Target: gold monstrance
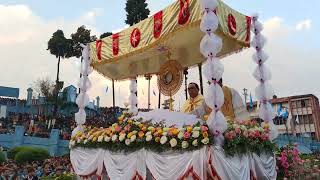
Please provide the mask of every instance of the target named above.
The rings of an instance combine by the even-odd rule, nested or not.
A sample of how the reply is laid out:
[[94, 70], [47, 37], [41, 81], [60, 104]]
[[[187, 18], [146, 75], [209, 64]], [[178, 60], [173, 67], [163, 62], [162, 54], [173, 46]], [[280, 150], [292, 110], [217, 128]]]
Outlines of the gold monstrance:
[[172, 60], [168, 60], [161, 66], [159, 71], [158, 76], [157, 82], [159, 90], [163, 95], [171, 97], [170, 98], [169, 103], [170, 101], [170, 110], [173, 111], [173, 101], [172, 96], [177, 93], [177, 92], [180, 88], [182, 84], [183, 78], [182, 67], [179, 63], [178, 61]]

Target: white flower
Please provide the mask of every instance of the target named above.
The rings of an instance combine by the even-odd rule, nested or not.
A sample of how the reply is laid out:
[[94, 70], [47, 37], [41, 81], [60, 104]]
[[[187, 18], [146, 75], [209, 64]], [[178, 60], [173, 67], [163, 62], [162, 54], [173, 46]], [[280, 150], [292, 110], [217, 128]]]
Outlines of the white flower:
[[181, 139], [184, 137], [184, 134], [181, 130], [178, 135], [178, 138]]
[[169, 142], [171, 146], [171, 147], [175, 147], [177, 144], [177, 140], [174, 138], [172, 138]]
[[149, 131], [153, 131], [155, 128], [151, 126], [149, 126], [148, 129]]
[[118, 137], [118, 134], [117, 136], [116, 134], [112, 136], [112, 140], [114, 143], [117, 139]]
[[201, 140], [202, 143], [206, 145], [207, 144], [209, 143], [209, 138], [205, 138]]
[[136, 140], [136, 135], [132, 135], [130, 139], [132, 143], [133, 142]]
[[81, 139], [79, 137], [77, 140], [77, 143], [81, 143]]
[[142, 124], [138, 121], [135, 121], [134, 124], [138, 126], [138, 125]]
[[179, 128], [179, 132], [183, 132], [181, 133], [185, 132], [185, 128]]
[[73, 147], [75, 146], [75, 141], [73, 140], [71, 140], [69, 144], [72, 148]]
[[105, 142], [109, 142], [111, 139], [112, 138], [108, 136], [107, 135], [104, 139]]
[[160, 140], [160, 142], [161, 144], [165, 144], [167, 141], [167, 136], [162, 136]]
[[200, 131], [202, 129], [199, 127], [194, 127], [193, 130], [196, 131]]
[[200, 132], [198, 131], [193, 131], [192, 136], [194, 138], [198, 138], [200, 134]]
[[103, 136], [99, 136], [97, 141], [100, 142], [102, 142], [104, 138]]
[[126, 145], [129, 146], [131, 142], [131, 140], [130, 139], [126, 139], [125, 142]]
[[192, 143], [193, 146], [198, 146], [198, 142], [196, 138]]
[[121, 135], [120, 133], [119, 140], [121, 142], [125, 139], [126, 135], [127, 134], [122, 133]]
[[241, 124], [240, 129], [244, 131], [247, 130], [246, 126], [242, 125]]
[[146, 138], [147, 143], [148, 142], [152, 140], [152, 135], [147, 135]]
[[88, 140], [92, 140], [94, 136], [92, 135], [90, 135], [88, 139]]
[[131, 132], [133, 133], [131, 134], [137, 134], [137, 131], [135, 130]]
[[188, 142], [187, 141], [183, 141], [182, 144], [182, 148], [185, 149], [189, 146]]
[[85, 145], [88, 141], [86, 138], [84, 141], [84, 143]]
[[166, 127], [164, 129], [163, 127], [163, 132], [166, 132], [170, 129]]
[[163, 132], [162, 134], [163, 136], [167, 136], [168, 132]]
[[149, 131], [146, 133], [146, 137], [147, 136], [152, 134], [151, 131]]

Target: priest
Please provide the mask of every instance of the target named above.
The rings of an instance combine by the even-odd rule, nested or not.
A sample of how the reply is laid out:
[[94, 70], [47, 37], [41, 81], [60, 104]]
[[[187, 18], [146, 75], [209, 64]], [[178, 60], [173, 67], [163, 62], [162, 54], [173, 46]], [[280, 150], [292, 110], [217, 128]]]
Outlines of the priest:
[[[222, 107], [221, 106], [221, 111], [224, 115], [225, 116], [227, 121], [242, 121], [250, 118], [246, 108], [239, 93], [235, 90], [234, 89], [227, 86], [223, 86], [222, 79], [218, 82], [221, 87], [222, 87], [224, 95], [224, 103]], [[206, 104], [204, 100], [204, 97], [200, 94], [199, 93], [199, 86], [195, 83], [190, 83], [188, 87], [188, 92], [190, 96], [190, 97], [185, 103], [183, 107], [183, 112], [186, 113], [193, 114], [202, 119], [206, 120], [208, 116], [211, 112], [211, 110]]]

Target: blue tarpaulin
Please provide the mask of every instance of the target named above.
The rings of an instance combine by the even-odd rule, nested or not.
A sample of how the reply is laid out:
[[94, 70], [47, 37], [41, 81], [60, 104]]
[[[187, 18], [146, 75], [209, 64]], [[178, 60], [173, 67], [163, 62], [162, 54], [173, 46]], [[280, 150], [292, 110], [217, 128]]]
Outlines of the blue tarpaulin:
[[18, 98], [19, 96], [19, 88], [15, 88], [9, 87], [0, 86], [0, 96], [10, 97], [14, 98]]

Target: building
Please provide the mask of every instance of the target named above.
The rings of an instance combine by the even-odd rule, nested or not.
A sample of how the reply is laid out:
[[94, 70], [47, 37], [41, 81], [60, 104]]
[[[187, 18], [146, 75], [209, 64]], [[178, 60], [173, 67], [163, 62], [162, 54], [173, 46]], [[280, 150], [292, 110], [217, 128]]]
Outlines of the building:
[[[312, 94], [307, 94], [305, 95], [301, 95], [293, 96], [278, 98], [275, 96], [271, 101], [276, 117], [274, 118], [274, 122], [278, 128], [279, 134], [288, 134], [296, 136], [311, 137], [316, 140], [320, 141], [320, 114], [319, 99]], [[257, 106], [258, 106], [257, 102], [253, 102], [253, 108], [250, 107], [250, 103], [247, 103], [247, 107], [250, 114], [251, 118], [258, 119], [258, 110]]]

